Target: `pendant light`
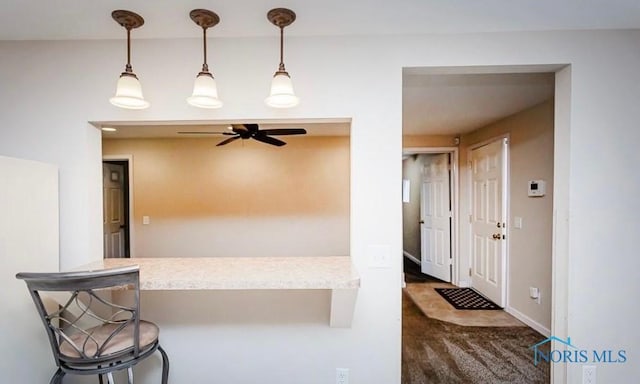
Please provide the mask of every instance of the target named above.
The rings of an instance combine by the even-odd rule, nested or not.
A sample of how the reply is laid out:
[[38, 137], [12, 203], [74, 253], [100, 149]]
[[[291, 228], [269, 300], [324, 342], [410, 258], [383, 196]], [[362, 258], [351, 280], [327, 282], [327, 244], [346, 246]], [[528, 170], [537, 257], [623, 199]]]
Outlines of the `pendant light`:
[[131, 30], [139, 27], [144, 24], [144, 19], [139, 15], [133, 12], [125, 10], [116, 10], [112, 12], [112, 18], [119, 24], [127, 30], [127, 62], [124, 73], [123, 71], [117, 83], [116, 93], [114, 97], [110, 98], [110, 103], [121, 108], [132, 109], [143, 109], [148, 108], [150, 104], [144, 98], [142, 92], [141, 85], [137, 77], [133, 71], [130, 61], [130, 34]]
[[198, 26], [202, 27], [203, 33], [204, 62], [201, 70], [198, 74], [195, 81], [192, 96], [187, 98], [187, 102], [191, 105], [202, 108], [218, 108], [222, 107], [223, 103], [218, 97], [216, 83], [214, 77], [209, 71], [207, 61], [207, 46], [206, 33], [207, 29], [214, 26], [219, 23], [220, 19], [218, 15], [211, 11], [203, 9], [195, 9], [190, 12], [190, 17]]
[[268, 20], [280, 29], [280, 61], [278, 71], [276, 71], [272, 80], [270, 96], [265, 99], [265, 102], [268, 106], [278, 108], [289, 108], [298, 105], [299, 99], [295, 96], [291, 79], [285, 68], [283, 57], [283, 47], [284, 43], [283, 34], [284, 28], [294, 22], [296, 18], [296, 14], [291, 10], [284, 8], [277, 8], [269, 11], [267, 15]]

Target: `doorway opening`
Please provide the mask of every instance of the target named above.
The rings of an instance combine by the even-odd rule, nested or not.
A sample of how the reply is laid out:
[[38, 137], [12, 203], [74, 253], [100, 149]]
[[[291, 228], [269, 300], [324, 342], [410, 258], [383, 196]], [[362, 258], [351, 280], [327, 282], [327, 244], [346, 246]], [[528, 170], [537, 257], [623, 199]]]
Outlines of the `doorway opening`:
[[457, 283], [456, 258], [458, 239], [457, 221], [458, 199], [458, 147], [422, 148], [404, 148], [403, 156], [403, 254], [410, 261], [420, 266], [420, 272], [442, 281]]
[[131, 159], [126, 157], [104, 157], [102, 162], [103, 174], [103, 258], [128, 258], [132, 257], [131, 253], [132, 245], [131, 218], [132, 201], [131, 190]]
[[[566, 224], [556, 220], [555, 215], [564, 213], [568, 206], [563, 177], [566, 173], [570, 70], [569, 66], [534, 66], [459, 68], [404, 68], [403, 76], [403, 155], [411, 148], [454, 146], [459, 149], [459, 200], [451, 233], [457, 235], [452, 245], [451, 283], [459, 287], [476, 287], [476, 278], [481, 276], [493, 284], [499, 276], [505, 276], [496, 301], [513, 317], [527, 325], [535, 338], [566, 332], [566, 323], [562, 321], [566, 308], [566, 264], [563, 258], [566, 245]], [[482, 147], [500, 138], [499, 147], [509, 145], [509, 153], [498, 147], [504, 161], [495, 164], [507, 178], [499, 182], [486, 173], [475, 180], [472, 168], [481, 162], [490, 162], [496, 160], [477, 158]], [[412, 351], [404, 343], [413, 344], [412, 322], [417, 318], [403, 317], [403, 384], [417, 382], [406, 374], [413, 370], [404, 364], [423, 364], [422, 359], [410, 361], [414, 352], [432, 346], [427, 341]], [[403, 308], [417, 306], [423, 314], [430, 305], [418, 302], [427, 295], [406, 285]], [[561, 380], [566, 374], [560, 367], [550, 366], [540, 373], [542, 379]], [[524, 348], [520, 350], [521, 364], [512, 368], [515, 376], [520, 369], [530, 369], [528, 357]], [[547, 184], [546, 195], [528, 194], [527, 187]], [[481, 216], [487, 226], [485, 235], [479, 234], [480, 228], [474, 228], [474, 220]], [[491, 203], [486, 199], [488, 188], [502, 192]], [[474, 198], [484, 198], [483, 204], [476, 204]], [[513, 343], [524, 340], [524, 337], [513, 337]], [[442, 340], [432, 338], [431, 342], [437, 346]], [[513, 259], [500, 257], [509, 251]], [[428, 367], [418, 365], [419, 371], [426, 372]], [[474, 218], [476, 208], [484, 212]], [[474, 248], [484, 252], [474, 256]], [[412, 337], [404, 337], [407, 331]]]

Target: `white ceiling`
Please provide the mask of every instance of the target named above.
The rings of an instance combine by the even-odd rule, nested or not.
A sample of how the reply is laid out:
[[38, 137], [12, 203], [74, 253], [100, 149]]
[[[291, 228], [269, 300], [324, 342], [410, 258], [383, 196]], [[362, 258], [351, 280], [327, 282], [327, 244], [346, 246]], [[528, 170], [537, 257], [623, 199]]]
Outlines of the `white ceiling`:
[[403, 133], [407, 135], [430, 134], [460, 134], [469, 132], [538, 104], [553, 97], [554, 89], [554, 78], [552, 73], [485, 74], [426, 74], [419, 71], [405, 70], [403, 77]]
[[214, 37], [259, 36], [277, 35], [277, 29], [266, 20], [267, 10], [277, 7], [289, 7], [297, 13], [298, 20], [286, 30], [287, 35], [295, 36], [447, 33], [540, 30], [640, 28], [640, 0], [399, 0], [391, 1], [369, 0], [324, 0], [320, 1], [300, 0], [237, 0], [233, 1], [211, 0], [204, 2], [200, 0], [119, 0], [103, 1], [69, 0], [44, 1], [40, 0], [3, 0], [0, 15], [0, 40], [101, 39], [123, 39], [124, 31], [109, 17], [113, 9], [128, 9], [141, 14], [146, 20], [145, 25], [134, 32], [135, 38], [164, 38], [199, 37], [201, 32], [189, 18], [189, 10], [196, 8], [207, 8], [219, 14], [222, 22], [209, 33]]

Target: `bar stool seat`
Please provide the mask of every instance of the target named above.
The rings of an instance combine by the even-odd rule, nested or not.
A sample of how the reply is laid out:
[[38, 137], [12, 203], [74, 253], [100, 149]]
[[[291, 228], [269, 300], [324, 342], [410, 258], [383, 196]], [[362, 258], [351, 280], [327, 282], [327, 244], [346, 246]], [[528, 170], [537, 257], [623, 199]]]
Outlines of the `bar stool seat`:
[[[132, 350], [134, 347], [134, 324], [127, 324], [121, 331], [116, 333], [119, 324], [107, 324], [87, 329], [86, 332], [92, 335], [90, 341], [84, 345], [83, 352], [87, 355], [96, 357], [99, 346], [104, 345], [99, 355], [104, 356], [115, 353], [119, 353], [125, 350]], [[139, 342], [140, 350], [143, 351], [152, 346], [158, 340], [159, 332], [159, 328], [153, 323], [140, 320], [140, 329]], [[74, 345], [83, 345], [87, 336], [83, 333], [76, 333], [70, 337], [72, 344], [64, 340], [60, 345], [60, 353], [66, 357], [77, 358], [81, 357], [81, 353], [77, 351]], [[106, 339], [115, 334], [108, 342]]]

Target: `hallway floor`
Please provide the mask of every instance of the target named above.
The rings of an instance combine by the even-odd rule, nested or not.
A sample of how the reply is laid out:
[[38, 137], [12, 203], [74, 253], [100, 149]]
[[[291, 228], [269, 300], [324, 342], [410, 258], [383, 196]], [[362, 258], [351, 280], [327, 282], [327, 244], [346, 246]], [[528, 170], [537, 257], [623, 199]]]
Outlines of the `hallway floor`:
[[[467, 384], [492, 384], [507, 383], [528, 384], [549, 383], [549, 365], [543, 362], [536, 367], [533, 363], [533, 352], [529, 347], [545, 338], [528, 326], [467, 326], [459, 325], [426, 316], [405, 289], [403, 295], [402, 368], [402, 384]], [[444, 284], [424, 275], [411, 273], [405, 269], [406, 278], [409, 288], [414, 285]]]

